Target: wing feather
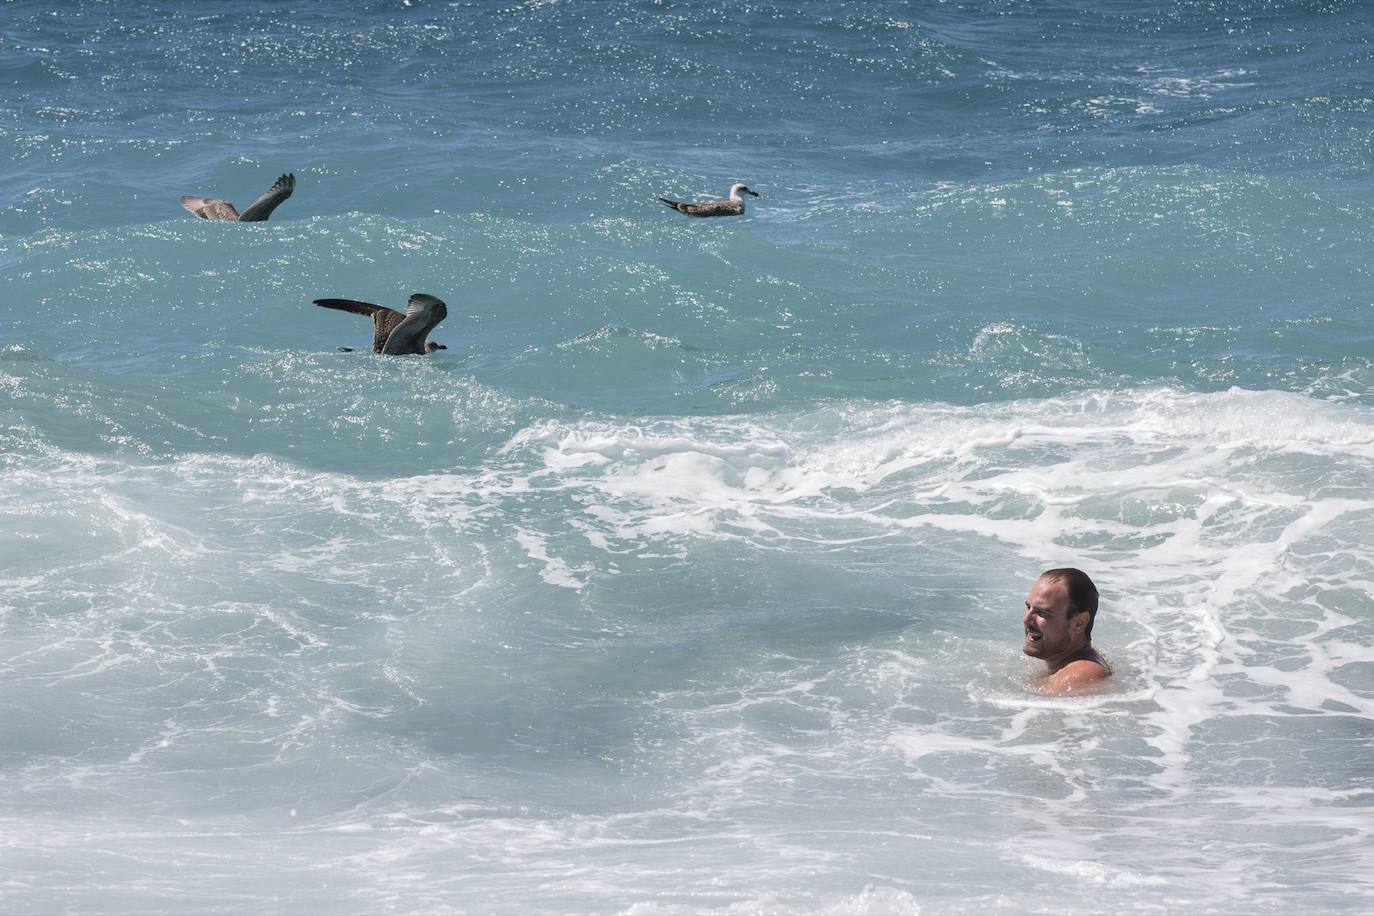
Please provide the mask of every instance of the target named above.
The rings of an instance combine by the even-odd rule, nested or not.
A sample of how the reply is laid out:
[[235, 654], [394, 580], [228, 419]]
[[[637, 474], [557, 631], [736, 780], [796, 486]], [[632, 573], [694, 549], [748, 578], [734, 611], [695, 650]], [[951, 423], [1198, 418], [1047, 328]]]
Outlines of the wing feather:
[[383, 306], [356, 300], [332, 298], [314, 300], [314, 304], [324, 307], [348, 312], [372, 318], [374, 326], [372, 352], [381, 353], [390, 333], [406, 318], [399, 311]]
[[665, 198], [658, 198], [665, 204], [682, 213], [690, 216], [705, 217], [739, 215], [744, 211], [742, 201], [726, 200], [701, 203], [686, 203], [675, 201]]
[[226, 201], [192, 196], [183, 196], [179, 199], [183, 207], [200, 219], [238, 221], [241, 217], [233, 205]]
[[[396, 311], [383, 306], [356, 300], [332, 298], [313, 299], [313, 303], [323, 307], [345, 311], [373, 318], [377, 312], [392, 312]], [[396, 316], [401, 317], [400, 312], [395, 312]]]
[[294, 174], [288, 173], [279, 177], [268, 190], [249, 206], [239, 217], [240, 221], [265, 221], [273, 211], [293, 193], [295, 185]]
[[447, 305], [436, 297], [417, 292], [409, 298], [404, 320], [391, 331], [381, 352], [388, 355], [411, 354], [422, 354], [426, 352], [425, 345], [428, 335], [447, 315]]

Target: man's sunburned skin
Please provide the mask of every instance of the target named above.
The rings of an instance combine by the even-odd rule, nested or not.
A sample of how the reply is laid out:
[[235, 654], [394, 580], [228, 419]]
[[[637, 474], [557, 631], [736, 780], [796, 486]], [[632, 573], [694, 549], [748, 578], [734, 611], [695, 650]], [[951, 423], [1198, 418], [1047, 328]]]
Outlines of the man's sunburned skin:
[[1076, 611], [1071, 607], [1067, 586], [1062, 580], [1042, 577], [1033, 586], [1026, 600], [1023, 621], [1026, 636], [1023, 651], [1026, 655], [1044, 660], [1048, 670], [1037, 686], [1038, 691], [1055, 695], [1081, 691], [1089, 688], [1110, 675], [1110, 668], [1090, 644], [1089, 627], [1091, 618], [1087, 611]]

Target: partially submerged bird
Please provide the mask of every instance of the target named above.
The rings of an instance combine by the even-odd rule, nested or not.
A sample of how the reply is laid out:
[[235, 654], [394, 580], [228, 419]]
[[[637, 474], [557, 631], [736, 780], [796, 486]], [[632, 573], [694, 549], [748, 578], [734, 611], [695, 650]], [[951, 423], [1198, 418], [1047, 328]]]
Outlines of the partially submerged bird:
[[751, 190], [744, 183], [735, 183], [730, 190], [729, 199], [699, 203], [685, 203], [662, 197], [658, 198], [668, 206], [686, 215], [698, 217], [732, 216], [745, 214], [745, 203], [741, 195], [746, 194], [759, 198], [757, 193]]
[[191, 196], [181, 196], [180, 203], [189, 211], [201, 219], [237, 221], [265, 221], [275, 209], [291, 195], [295, 186], [294, 175], [289, 173], [279, 177], [272, 186], [241, 214], [228, 201]]
[[[434, 296], [416, 292], [410, 297], [404, 314], [391, 308], [355, 300], [327, 298], [314, 300], [314, 305], [346, 311], [371, 317], [374, 324], [373, 352], [388, 355], [425, 354], [448, 347], [427, 339], [427, 335], [447, 316], [446, 304]], [[353, 348], [339, 347], [341, 352], [353, 352]]]

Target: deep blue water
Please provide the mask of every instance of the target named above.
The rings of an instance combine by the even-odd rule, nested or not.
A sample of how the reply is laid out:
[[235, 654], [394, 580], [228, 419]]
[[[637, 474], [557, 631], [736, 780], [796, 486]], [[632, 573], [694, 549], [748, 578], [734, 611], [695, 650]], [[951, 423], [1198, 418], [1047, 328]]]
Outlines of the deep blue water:
[[[238, 0], [173, 4], [0, 2], [0, 730], [0, 909], [10, 912], [952, 912], [1365, 911], [1371, 904], [1374, 719], [1374, 340], [1369, 332], [1374, 60], [1367, 8], [1358, 3], [1121, 3], [325, 2], [289, 10]], [[1019, 651], [1021, 599], [1041, 568], [1081, 565], [1104, 592], [1095, 639], [1118, 669], [1111, 691], [1090, 698], [1042, 698]], [[366, 320], [310, 304], [339, 295], [399, 307], [417, 290], [449, 303], [435, 356], [373, 357]], [[265, 223], [202, 222], [178, 206], [183, 193], [249, 202], [286, 171], [298, 189]], [[690, 221], [656, 199], [717, 199], [737, 180], [760, 192], [741, 218]]]

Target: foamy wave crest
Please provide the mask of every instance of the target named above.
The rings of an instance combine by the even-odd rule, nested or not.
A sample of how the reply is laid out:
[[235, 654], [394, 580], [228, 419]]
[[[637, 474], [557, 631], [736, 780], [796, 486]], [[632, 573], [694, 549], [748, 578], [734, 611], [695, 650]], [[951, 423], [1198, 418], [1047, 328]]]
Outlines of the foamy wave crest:
[[[1081, 911], [1104, 889], [1159, 895], [1159, 875], [1186, 876], [1190, 901], [1232, 909], [1249, 899], [1248, 873], [1314, 855], [1355, 894], [1371, 892], [1365, 828], [1374, 668], [1374, 416], [1368, 407], [1274, 392], [1147, 389], [988, 405], [834, 403], [788, 416], [538, 420], [469, 469], [378, 479], [319, 471], [267, 456], [90, 457], [33, 441], [9, 459], [0, 486], [0, 529], [8, 556], [0, 605], [11, 641], [12, 705], [63, 727], [55, 765], [34, 765], [32, 785], [128, 786], [151, 768], [180, 770], [213, 754], [214, 766], [272, 766], [279, 775], [269, 803], [294, 806], [311, 773], [330, 768], [331, 789], [362, 794], [399, 765], [451, 775], [338, 815], [319, 829], [354, 829], [361, 870], [384, 891], [393, 875], [429, 873], [455, 849], [496, 850], [517, 868], [577, 869], [606, 849], [616, 859], [692, 839], [683, 881], [709, 869], [721, 894], [659, 898], [628, 885], [618, 897], [632, 912], [915, 909], [906, 887], [879, 880], [919, 856], [927, 873], [961, 875], [971, 861], [1031, 888], [1068, 888]], [[1015, 634], [1026, 586], [1038, 570], [1063, 563], [1088, 568], [1104, 592], [1095, 638], [1117, 666], [1112, 691], [1053, 702], [1030, 693]], [[437, 824], [432, 800], [472, 777], [454, 762], [495, 749], [535, 771], [548, 749], [590, 767], [646, 775], [651, 802], [619, 798], [608, 816], [467, 817]], [[948, 909], [1000, 906], [995, 893], [944, 888], [933, 899]], [[761, 808], [790, 811], [787, 826], [736, 834]], [[1288, 832], [1282, 861], [1251, 841], [1256, 828]], [[141, 697], [109, 728], [106, 692]], [[35, 761], [45, 747], [18, 733], [15, 753]], [[568, 784], [551, 782], [544, 804], [559, 811]], [[826, 883], [791, 896], [780, 890], [817, 874]], [[593, 894], [607, 871], [562, 889]], [[876, 889], [855, 894], [852, 862]]]
[[691, 903], [636, 903], [622, 911], [623, 916], [691, 916], [696, 913], [705, 916], [763, 916], [769, 914], [809, 913], [827, 916], [918, 916], [921, 910], [916, 898], [908, 891], [895, 888], [867, 885], [859, 893], [849, 896], [790, 898], [784, 895], [772, 894], [752, 899], [716, 904], [700, 899]]
[[[960, 664], [923, 666], [908, 673], [914, 694], [928, 693], [941, 678], [955, 677], [966, 698], [1012, 711], [1006, 729], [994, 736], [972, 725], [894, 734], [890, 744], [919, 772], [949, 790], [952, 770], [992, 768], [1008, 779], [1054, 783], [1052, 798], [1089, 800], [1100, 790], [1087, 759], [1065, 751], [1058, 733], [1033, 739], [1039, 720], [1067, 715], [1107, 719], [1127, 713], [1139, 724], [1128, 769], [1143, 791], [1184, 798], [1229, 781], [1215, 769], [1230, 730], [1260, 718], [1294, 739], [1320, 721], [1374, 721], [1369, 640], [1374, 634], [1374, 526], [1374, 415], [1366, 408], [1278, 392], [1227, 391], [1203, 395], [1156, 389], [963, 408], [945, 405], [838, 406], [768, 422], [720, 419], [540, 424], [514, 437], [506, 452], [537, 454], [547, 484], [579, 493], [586, 527], [604, 543], [725, 540], [752, 550], [841, 557], [842, 575], [863, 576], [865, 554], [895, 548], [919, 573], [924, 553], [960, 556], [955, 574], [1007, 595], [1002, 613], [1014, 624], [1018, 592], [1039, 568], [1070, 563], [1090, 570], [1103, 589], [1105, 613], [1099, 633], [1118, 665], [1117, 691], [1105, 697], [1050, 704], [1027, 696], [984, 661], [988, 646], [978, 642], [954, 653]], [[778, 756], [745, 743], [729, 752], [748, 767], [777, 766]], [[1349, 785], [1334, 756], [1317, 778], [1334, 791]], [[702, 734], [728, 733], [730, 717], [717, 706]], [[1085, 879], [1128, 884], [1132, 878], [1084, 866]], [[707, 773], [714, 792], [729, 788], [726, 768]]]
[[1305, 481], [1315, 485], [1329, 479], [1320, 462], [1336, 461], [1336, 484], [1374, 456], [1374, 419], [1364, 410], [1279, 392], [1191, 394], [1154, 390], [964, 408], [944, 405], [840, 406], [766, 423], [757, 419], [711, 418], [623, 422], [542, 422], [519, 433], [503, 448], [506, 455], [537, 452], [546, 476], [562, 487], [586, 489], [606, 497], [598, 516], [620, 518], [630, 531], [727, 535], [739, 529], [782, 533], [795, 519], [862, 521], [876, 530], [928, 525], [982, 535], [1038, 551], [1047, 541], [1068, 547], [1129, 548], [1185, 536], [1201, 505], [1301, 506], [1320, 494], [1277, 467], [1285, 462], [1316, 461]]

